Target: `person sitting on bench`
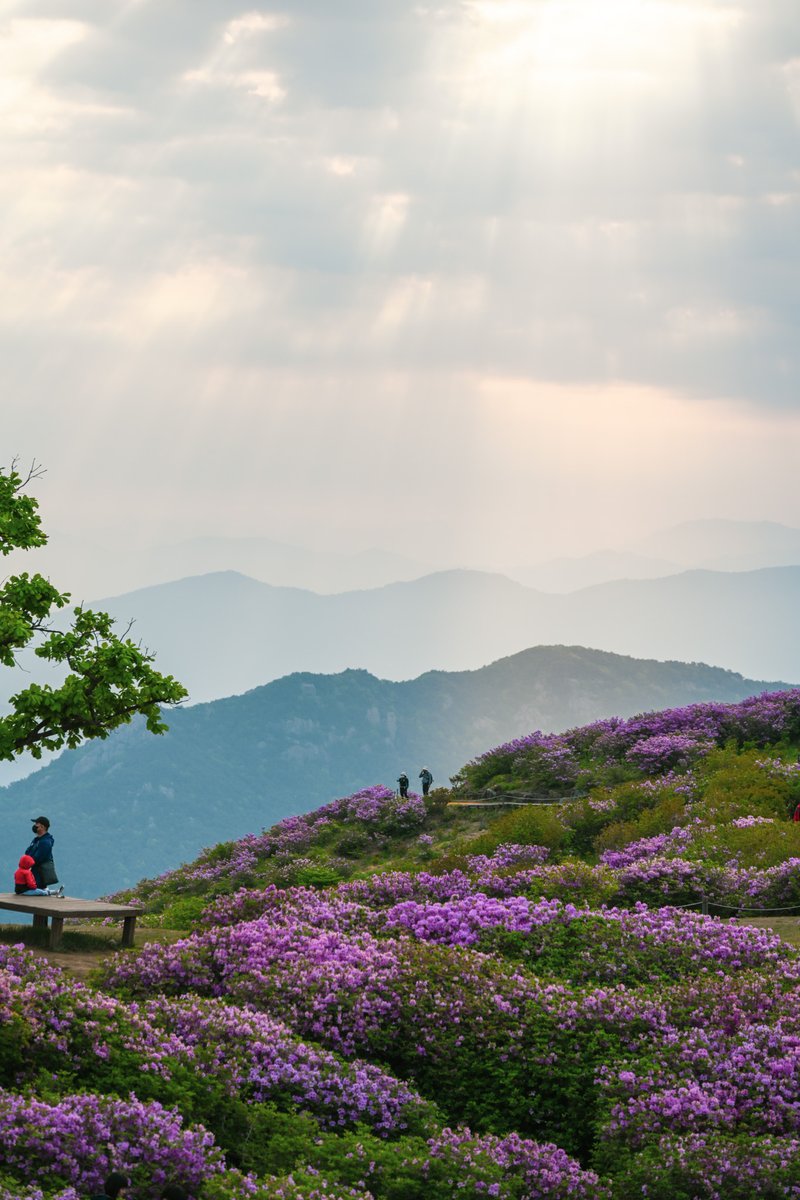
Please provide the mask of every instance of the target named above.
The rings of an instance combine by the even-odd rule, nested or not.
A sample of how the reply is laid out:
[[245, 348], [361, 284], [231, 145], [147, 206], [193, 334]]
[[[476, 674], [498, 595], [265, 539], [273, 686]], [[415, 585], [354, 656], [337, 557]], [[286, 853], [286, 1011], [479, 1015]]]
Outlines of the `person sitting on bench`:
[[14, 875], [15, 894], [20, 895], [63, 896], [65, 890], [61, 887], [52, 891], [38, 887], [33, 872], [34, 860], [29, 854], [23, 854], [19, 861], [19, 866]]

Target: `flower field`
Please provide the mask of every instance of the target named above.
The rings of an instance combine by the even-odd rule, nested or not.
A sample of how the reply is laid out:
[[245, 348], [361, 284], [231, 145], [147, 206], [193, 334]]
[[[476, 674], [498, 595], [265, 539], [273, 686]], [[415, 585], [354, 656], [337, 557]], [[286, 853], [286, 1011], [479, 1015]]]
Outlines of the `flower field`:
[[534, 778], [553, 801], [470, 823], [436, 794], [403, 800], [374, 787], [248, 838], [206, 851], [197, 862], [137, 888], [152, 923], [183, 918], [191, 930], [171, 944], [153, 943], [108, 959], [91, 984], [78, 983], [21, 946], [0, 949], [0, 1200], [75, 1200], [97, 1190], [111, 1168], [131, 1174], [133, 1200], [154, 1200], [166, 1180], [179, 1180], [194, 1200], [443, 1200], [450, 1197], [510, 1200], [750, 1200], [754, 1197], [800, 1197], [800, 953], [770, 931], [731, 920], [738, 910], [800, 909], [800, 841], [791, 814], [799, 798], [800, 694], [791, 691], [731, 706], [702, 705], [510, 743], [464, 767], [458, 788]]

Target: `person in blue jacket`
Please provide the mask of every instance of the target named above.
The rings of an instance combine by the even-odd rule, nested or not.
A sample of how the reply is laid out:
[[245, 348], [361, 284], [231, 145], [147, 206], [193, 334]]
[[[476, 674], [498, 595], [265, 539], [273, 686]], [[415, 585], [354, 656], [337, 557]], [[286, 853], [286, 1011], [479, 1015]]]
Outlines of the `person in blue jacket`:
[[53, 859], [53, 851], [54, 837], [49, 833], [50, 823], [48, 818], [43, 815], [33, 819], [33, 840], [25, 852], [35, 861], [32, 870], [38, 889], [46, 886], [42, 878], [41, 867], [43, 863]]

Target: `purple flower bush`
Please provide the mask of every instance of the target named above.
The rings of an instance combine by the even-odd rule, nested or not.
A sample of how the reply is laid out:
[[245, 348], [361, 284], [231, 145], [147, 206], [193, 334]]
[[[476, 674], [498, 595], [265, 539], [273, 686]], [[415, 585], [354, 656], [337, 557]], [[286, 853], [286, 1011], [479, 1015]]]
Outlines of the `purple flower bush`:
[[[387, 908], [369, 910], [361, 925], [354, 902], [331, 902], [312, 892], [299, 890], [288, 897], [286, 912], [231, 926], [217, 926], [171, 947], [150, 946], [134, 960], [124, 957], [111, 966], [108, 983], [126, 994], [197, 992], [268, 1012], [295, 1031], [345, 1056], [378, 1059], [415, 1084], [421, 1095], [446, 1095], [448, 1116], [475, 1126], [490, 1122], [496, 1131], [509, 1119], [520, 1133], [557, 1142], [571, 1154], [584, 1150], [586, 1131], [565, 1126], [567, 1093], [579, 1083], [585, 1109], [602, 1108], [599, 1053], [631, 1056], [644, 1044], [684, 1037], [665, 1009], [645, 988], [682, 984], [691, 978], [734, 979], [739, 973], [768, 972], [778, 990], [796, 986], [800, 971], [797, 954], [771, 933], [675, 910], [591, 910], [556, 901], [533, 902], [523, 897], [500, 899], [479, 894], [446, 902], [406, 900]], [[544, 1086], [551, 1099], [531, 1107], [531, 1100]]]
[[712, 739], [691, 733], [674, 733], [670, 734], [658, 734], [638, 740], [625, 754], [625, 761], [634, 765], [638, 770], [647, 775], [664, 773], [670, 770], [686, 770], [696, 761], [710, 752], [716, 744]]
[[169, 1000], [162, 998], [148, 1001], [143, 1010], [154, 1029], [173, 1036], [192, 1051], [197, 1068], [229, 1081], [230, 1090], [258, 1101], [284, 1097], [288, 1103], [318, 1114], [322, 1127], [341, 1128], [363, 1123], [384, 1135], [406, 1129], [415, 1122], [415, 1109], [424, 1118], [427, 1107], [420, 1096], [404, 1083], [366, 1061], [347, 1062], [293, 1035], [283, 1022], [250, 1008], [195, 998]]
[[550, 791], [560, 788], [565, 795], [579, 784], [606, 782], [609, 769], [628, 767], [634, 777], [672, 769], [685, 769], [711, 749], [729, 743], [763, 746], [800, 736], [800, 689], [751, 697], [736, 704], [704, 703], [639, 715], [626, 720], [615, 718], [600, 721], [560, 734], [543, 734], [541, 730], [503, 744], [475, 758], [461, 771], [459, 782], [473, 788], [485, 787], [493, 778], [513, 776], [518, 783]]
[[[495, 822], [445, 812], [443, 803], [370, 787], [257, 835], [206, 850], [197, 863], [142, 886], [139, 899], [177, 898], [172, 929], [191, 917], [191, 935], [110, 958], [92, 986], [76, 982], [21, 948], [0, 947], [0, 1200], [82, 1200], [113, 1166], [134, 1176], [132, 1200], [151, 1200], [167, 1178], [181, 1178], [193, 1200], [540, 1200], [735, 1200], [800, 1194], [800, 954], [770, 931], [732, 922], [735, 912], [800, 906], [800, 849], [787, 802], [799, 786], [800, 690], [729, 705], [694, 705], [510, 742], [464, 768], [467, 786], [526, 787], [561, 798], [547, 809], [511, 810]], [[437, 862], [437, 833], [447, 822], [447, 859]]]
[[[528, 847], [531, 862], [541, 858], [541, 865], [493, 869], [493, 862], [503, 858], [504, 846], [493, 856], [472, 856], [466, 862], [475, 868], [475, 874], [461, 869], [439, 873], [390, 871], [362, 880], [344, 882], [325, 892], [313, 919], [319, 923], [325, 910], [336, 927], [342, 928], [344, 900], [357, 905], [350, 912], [355, 925], [377, 927], [370, 910], [388, 908], [405, 901], [448, 903], [480, 894], [497, 898], [526, 897], [530, 900], [569, 898], [576, 904], [632, 906], [642, 902], [657, 906], [683, 904], [700, 907], [703, 900], [732, 910], [758, 911], [800, 903], [800, 859], [790, 858], [771, 868], [739, 868], [733, 861], [724, 865], [689, 857], [700, 822], [631, 844], [620, 851], [605, 851], [598, 866], [570, 860], [549, 864], [545, 847]], [[201, 924], [207, 927], [236, 924], [263, 916], [288, 912], [306, 890], [295, 888], [282, 892], [272, 886], [262, 889], [243, 889], [212, 902], [204, 911]], [[312, 892], [303, 904], [315, 904]], [[753, 827], [760, 828], [763, 822], [756, 820]]]
[[[113, 1167], [110, 1156], [113, 1147], [119, 1147], [125, 1155], [125, 1169], [135, 1178], [143, 1176], [138, 1164], [146, 1163], [151, 1196], [172, 1177], [178, 1174], [194, 1192], [205, 1178], [225, 1170], [224, 1160], [211, 1135], [201, 1127], [184, 1128], [180, 1114], [153, 1101], [145, 1104], [133, 1097], [123, 1100], [90, 1095], [69, 1095], [54, 1103], [0, 1089], [0, 1160], [6, 1169], [18, 1169], [24, 1179], [50, 1185], [57, 1180], [86, 1191], [96, 1191]], [[247, 1183], [241, 1180], [242, 1195], [247, 1194]]]
[[642, 1153], [629, 1157], [615, 1177], [614, 1200], [640, 1200], [643, 1196], [653, 1200], [675, 1200], [675, 1196], [690, 1196], [695, 1200], [753, 1200], [757, 1197], [800, 1197], [800, 1141], [794, 1138], [757, 1137], [698, 1133], [679, 1136], [666, 1134]]
[[[248, 882], [256, 875], [268, 871], [271, 879], [280, 884], [292, 884], [303, 868], [313, 870], [321, 865], [315, 858], [300, 859], [302, 854], [317, 845], [320, 839], [349, 827], [365, 828], [370, 836], [378, 838], [423, 828], [428, 814], [427, 801], [413, 792], [403, 799], [387, 788], [379, 785], [363, 789], [349, 796], [335, 800], [310, 813], [287, 818], [263, 833], [247, 835], [241, 839], [204, 850], [195, 862], [167, 872], [141, 885], [142, 897], [148, 898], [165, 888], [176, 894], [192, 893], [209, 885], [239, 881]], [[116, 893], [111, 899], [131, 901], [127, 893]], [[337, 858], [335, 867], [347, 869], [347, 863]], [[328, 868], [334, 865], [328, 855], [325, 862]]]
[[[367, 1061], [343, 1061], [330, 1052], [293, 1034], [281, 1020], [250, 1007], [190, 996], [172, 999], [160, 994], [130, 1005], [64, 977], [57, 968], [44, 968], [20, 947], [0, 950], [0, 992], [3, 1029], [16, 1024], [29, 1046], [33, 1038], [44, 1042], [42, 1063], [72, 1062], [99, 1038], [97, 1057], [112, 1080], [120, 1041], [138, 1060], [144, 1081], [150, 1068], [165, 1087], [185, 1063], [202, 1079], [214, 1079], [226, 1093], [257, 1103], [277, 1098], [319, 1116], [320, 1130], [371, 1127], [380, 1136], [396, 1136], [414, 1127], [421, 1131], [435, 1122], [434, 1110], [407, 1084]], [[0, 1183], [7, 1196], [56, 1196], [66, 1200], [98, 1187], [112, 1166], [131, 1174], [139, 1200], [156, 1196], [166, 1178], [181, 1177], [193, 1197], [202, 1186], [203, 1196], [229, 1200], [288, 1196], [300, 1200], [370, 1199], [370, 1189], [329, 1184], [309, 1164], [300, 1173], [304, 1179], [259, 1180], [228, 1169], [211, 1133], [199, 1125], [186, 1125], [178, 1112], [151, 1099], [69, 1093], [42, 1101], [28, 1092], [26, 1084], [36, 1065], [38, 1051], [19, 1064], [18, 1092], [0, 1089], [0, 1160], [8, 1171], [17, 1170], [27, 1185]], [[437, 1171], [456, 1183], [463, 1195], [518, 1196], [521, 1177], [530, 1180], [530, 1196], [570, 1194], [592, 1200], [606, 1194], [596, 1177], [557, 1148], [528, 1141], [480, 1138], [464, 1128], [428, 1138], [423, 1159], [408, 1159], [404, 1168], [417, 1173], [420, 1187], [428, 1187], [429, 1161], [441, 1159]], [[338, 906], [326, 913], [321, 896], [301, 889], [296, 906], [306, 903], [330, 923]], [[480, 1181], [487, 1173], [499, 1189], [483, 1194]], [[353, 904], [339, 904], [344, 924], [352, 917]]]
[[[430, 1175], [444, 1164], [447, 1173], [446, 1182], [455, 1195], [463, 1195], [463, 1175], [473, 1176], [485, 1173], [487, 1177], [482, 1187], [476, 1187], [475, 1195], [510, 1199], [520, 1193], [517, 1189], [522, 1185], [522, 1194], [529, 1200], [558, 1200], [590, 1194], [599, 1198], [610, 1195], [594, 1173], [585, 1171], [558, 1147], [552, 1144], [538, 1144], [514, 1134], [501, 1138], [490, 1135], [476, 1138], [467, 1131], [445, 1129], [439, 1137], [429, 1141], [427, 1161], [423, 1164], [423, 1173]], [[492, 1167], [501, 1169], [501, 1182], [489, 1182]]]
[[645, 860], [671, 856], [680, 857], [692, 839], [693, 831], [691, 827], [676, 827], [670, 832], [632, 842], [622, 849], [604, 851], [600, 856], [600, 862], [616, 869], [621, 869]]

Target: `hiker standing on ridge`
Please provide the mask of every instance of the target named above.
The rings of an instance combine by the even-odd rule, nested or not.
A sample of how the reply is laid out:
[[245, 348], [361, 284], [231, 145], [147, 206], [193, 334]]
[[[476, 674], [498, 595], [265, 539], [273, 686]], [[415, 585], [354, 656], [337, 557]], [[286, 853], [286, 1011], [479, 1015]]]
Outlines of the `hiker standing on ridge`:
[[433, 778], [432, 774], [427, 767], [423, 767], [419, 774], [419, 777], [422, 782], [422, 786], [423, 796], [427, 796], [432, 782], [433, 782]]
[[408, 798], [409, 777], [404, 772], [398, 777], [399, 792], [400, 798]]

